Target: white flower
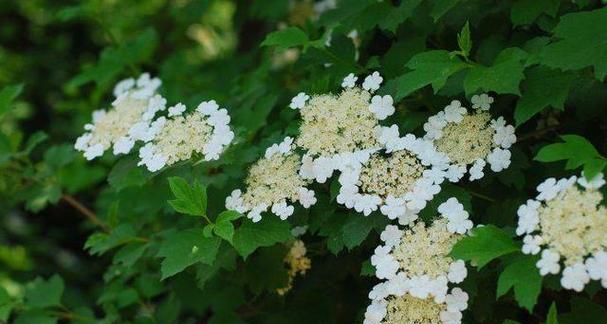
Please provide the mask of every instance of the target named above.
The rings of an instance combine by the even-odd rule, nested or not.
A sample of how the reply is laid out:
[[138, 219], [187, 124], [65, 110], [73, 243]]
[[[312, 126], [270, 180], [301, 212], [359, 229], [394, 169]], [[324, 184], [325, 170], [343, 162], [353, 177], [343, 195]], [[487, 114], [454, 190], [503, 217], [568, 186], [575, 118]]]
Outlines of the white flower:
[[516, 234], [520, 236], [521, 235], [532, 232], [536, 230], [539, 223], [538, 207], [539, 209], [540, 203], [534, 200], [527, 200], [527, 203], [520, 206], [517, 211], [517, 215], [519, 216], [518, 222], [518, 226], [516, 230]]
[[537, 186], [537, 190], [539, 193], [536, 199], [541, 201], [544, 200], [551, 200], [556, 197], [560, 190], [559, 186], [557, 186], [557, 180], [554, 178], [549, 178]]
[[358, 195], [358, 199], [355, 203], [354, 207], [357, 212], [362, 212], [366, 217], [372, 212], [378, 209], [379, 204], [381, 204], [381, 198], [376, 195]]
[[379, 279], [388, 279], [394, 277], [399, 267], [398, 263], [390, 253], [391, 248], [386, 246], [378, 246], [375, 250], [374, 254], [371, 258], [371, 263], [376, 269], [376, 277]]
[[174, 106], [168, 108], [168, 117], [178, 116], [182, 114], [186, 109], [186, 106], [181, 103], [179, 103]]
[[563, 275], [561, 279], [561, 285], [566, 289], [570, 289], [579, 292], [583, 290], [585, 285], [590, 281], [590, 277], [583, 263], [577, 263], [573, 265], [566, 267], [563, 271]]
[[606, 182], [604, 179], [604, 177], [603, 173], [599, 173], [589, 181], [586, 178], [583, 171], [582, 172], [582, 176], [578, 179], [577, 180], [578, 184], [587, 189], [598, 189], [602, 187]]
[[472, 222], [468, 219], [469, 215], [467, 211], [465, 211], [462, 204], [455, 198], [451, 197], [445, 202], [439, 205], [438, 210], [440, 214], [444, 217], [448, 219], [447, 228], [449, 232], [454, 233], [463, 234], [467, 232], [473, 226]]
[[132, 78], [128, 78], [117, 83], [114, 88], [113, 93], [115, 97], [118, 97], [129, 90], [131, 90], [135, 85], [135, 80]]
[[410, 286], [409, 293], [414, 297], [422, 299], [426, 299], [430, 295], [431, 289], [431, 283], [430, 279], [426, 274], [421, 276], [415, 276], [410, 279]]
[[244, 213], [246, 210], [243, 205], [242, 195], [242, 191], [240, 189], [237, 189], [233, 190], [230, 196], [226, 197], [225, 204], [226, 209], [238, 211], [240, 213]]
[[453, 100], [450, 104], [451, 105], [446, 106], [444, 110], [444, 119], [448, 122], [458, 123], [462, 121], [464, 116], [467, 112], [466, 108], [465, 108], [461, 106], [461, 102], [457, 100]]
[[389, 195], [386, 199], [384, 203], [385, 204], [380, 207], [380, 211], [390, 219], [395, 219], [404, 215], [407, 211], [405, 199], [401, 198], [397, 198], [391, 195]]
[[601, 280], [602, 286], [607, 289], [607, 251], [601, 251], [596, 253], [591, 257], [586, 260], [585, 264], [589, 275], [591, 279], [596, 280]]
[[448, 278], [442, 275], [432, 280], [430, 280], [430, 284], [428, 290], [430, 295], [434, 296], [434, 301], [437, 303], [444, 303], [448, 290]]
[[510, 165], [511, 161], [510, 162], [511, 155], [510, 151], [498, 148], [496, 148], [487, 156], [487, 160], [491, 166], [491, 170], [495, 172], [501, 171], [505, 169]]
[[310, 180], [315, 178], [314, 171], [314, 159], [310, 156], [306, 154], [302, 158], [302, 163], [299, 172], [299, 174], [303, 179]]
[[380, 300], [385, 298], [389, 295], [388, 288], [388, 282], [382, 282], [377, 284], [376, 284], [369, 293], [368, 297], [373, 301], [374, 300]]
[[424, 138], [431, 139], [438, 139], [442, 137], [442, 129], [446, 126], [447, 122], [444, 111], [440, 111], [440, 112], [433, 116], [429, 117], [428, 121], [424, 125], [423, 127], [426, 132]]
[[142, 160], [150, 172], [155, 172], [163, 168], [166, 164], [166, 159], [162, 156], [158, 154], [156, 154], [145, 160]]
[[290, 107], [292, 109], [300, 109], [304, 107], [307, 100], [311, 97], [303, 92], [301, 92], [291, 100]]
[[272, 213], [280, 217], [281, 220], [286, 220], [288, 217], [292, 215], [294, 211], [294, 207], [291, 205], [287, 205], [286, 201], [282, 201], [278, 203], [273, 204], [271, 209]]
[[387, 247], [393, 247], [397, 245], [400, 241], [401, 238], [403, 234], [403, 231], [399, 230], [398, 226], [392, 225], [387, 225], [385, 229], [381, 232], [380, 239], [384, 242]]
[[467, 269], [463, 260], [458, 260], [453, 262], [452, 262], [449, 267], [448, 280], [453, 283], [461, 283], [467, 276]]
[[410, 287], [410, 281], [407, 277], [403, 272], [399, 272], [397, 275], [391, 278], [387, 282], [387, 292], [392, 295], [397, 296], [403, 296], [409, 291]]
[[394, 113], [395, 109], [393, 103], [393, 98], [389, 95], [382, 96], [376, 95], [371, 99], [371, 103], [369, 107], [370, 111], [374, 113], [378, 120], [383, 120]]
[[322, 157], [318, 157], [314, 162], [313, 166], [313, 170], [315, 178], [318, 183], [325, 183], [327, 179], [331, 177], [333, 173], [334, 169], [334, 164], [332, 158]]
[[443, 183], [446, 176], [446, 171], [443, 170], [437, 167], [433, 167], [433, 168], [428, 170], [424, 170], [423, 175], [424, 178], [429, 179], [435, 184], [439, 185], [439, 184]]
[[85, 150], [84, 155], [87, 160], [91, 160], [95, 158], [103, 155], [104, 149], [102, 144], [99, 143], [92, 146], [90, 146]]
[[472, 108], [476, 109], [480, 109], [485, 111], [489, 110], [491, 105], [494, 101], [494, 99], [485, 93], [484, 93], [480, 95], [476, 95], [472, 96], [471, 100], [472, 104]]
[[440, 318], [443, 324], [460, 324], [461, 322], [462, 317], [462, 313], [460, 312], [442, 311], [440, 314]]
[[536, 263], [541, 275], [544, 276], [548, 274], [556, 274], [560, 271], [560, 267], [559, 263], [560, 255], [556, 252], [554, 252], [548, 249], [542, 251], [541, 259]]
[[341, 86], [344, 88], [353, 88], [358, 78], [353, 73], [349, 73], [343, 80]]
[[414, 210], [407, 208], [404, 214], [400, 215], [398, 218], [398, 222], [400, 225], [411, 226], [418, 218], [418, 210]]
[[219, 110], [219, 106], [214, 99], [209, 101], [204, 101], [199, 104], [196, 109], [196, 111], [200, 112], [200, 113], [205, 115], [210, 116], [214, 114]]
[[247, 216], [250, 219], [254, 222], [259, 222], [261, 219], [261, 213], [266, 211], [268, 207], [266, 204], [261, 204], [257, 206], [256, 206], [250, 210]]
[[113, 146], [113, 151], [114, 155], [122, 154], [126, 154], [130, 152], [130, 151], [133, 147], [135, 143], [136, 142], [132, 139], [128, 137], [122, 137], [115, 142]]
[[363, 86], [362, 84], [363, 89], [372, 92], [378, 90], [383, 80], [384, 79], [380, 76], [379, 72], [375, 71], [371, 75], [367, 76], [363, 82]]
[[[516, 141], [515, 128], [511, 125], [505, 125], [507, 126], [494, 127], [495, 131], [493, 138], [493, 142], [498, 145], [505, 149], [510, 148]], [[503, 117], [499, 117], [499, 119], [503, 120]]]
[[363, 324], [380, 324], [387, 313], [387, 301], [383, 300], [374, 300], [367, 308], [365, 314], [365, 318]]
[[302, 187], [298, 189], [299, 199], [300, 204], [306, 209], [310, 207], [316, 203], [317, 201], [315, 194], [313, 190], [309, 190], [305, 188]]
[[523, 244], [522, 251], [525, 254], [530, 254], [534, 255], [540, 252], [541, 248], [540, 245], [542, 244], [543, 240], [541, 236], [537, 235], [526, 235], [523, 240]]
[[467, 170], [466, 166], [464, 165], [450, 164], [446, 172], [446, 178], [451, 182], [457, 182], [463, 177]]
[[485, 167], [486, 163], [485, 161], [481, 159], [477, 159], [469, 171], [470, 175], [470, 181], [481, 179], [484, 175], [483, 168]]
[[469, 298], [468, 294], [458, 287], [452, 289], [451, 293], [447, 295], [446, 299], [447, 309], [452, 312], [463, 311], [467, 309], [468, 305], [467, 305]]

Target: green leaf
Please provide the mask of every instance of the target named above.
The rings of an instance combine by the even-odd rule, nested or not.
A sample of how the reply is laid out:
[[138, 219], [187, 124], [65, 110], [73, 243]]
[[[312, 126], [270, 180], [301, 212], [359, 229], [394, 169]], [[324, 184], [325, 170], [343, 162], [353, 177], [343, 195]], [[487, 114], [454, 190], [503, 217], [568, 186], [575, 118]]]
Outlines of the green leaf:
[[462, 54], [464, 57], [468, 57], [470, 53], [470, 51], [472, 47], [472, 42], [471, 40], [469, 23], [467, 20], [466, 23], [460, 32], [458, 33], [457, 38], [458, 45]]
[[522, 124], [547, 107], [552, 107], [556, 109], [563, 110], [564, 103], [568, 96], [569, 92], [574, 80], [574, 75], [538, 66], [528, 70], [525, 80], [522, 83], [522, 97], [518, 100], [514, 115], [517, 126]]
[[305, 32], [297, 27], [289, 27], [284, 29], [273, 32], [267, 35], [263, 42], [262, 41], [261, 46], [276, 46], [279, 48], [286, 48], [298, 46], [305, 46], [309, 43], [309, 39]]
[[48, 135], [44, 132], [42, 131], [38, 131], [31, 135], [26, 142], [23, 151], [24, 154], [30, 154], [34, 148], [40, 144], [41, 143], [48, 139]]
[[235, 231], [233, 226], [232, 221], [242, 217], [242, 214], [232, 210], [228, 210], [219, 214], [217, 218], [213, 227], [213, 232], [220, 237], [231, 243], [232, 243], [232, 239]]
[[10, 110], [12, 106], [12, 102], [19, 96], [23, 89], [23, 84], [18, 84], [16, 85], [12, 85], [4, 87], [0, 92], [0, 119]]
[[539, 258], [536, 256], [523, 255], [521, 254], [508, 263], [500, 275], [497, 284], [497, 289], [496, 296], [501, 297], [513, 287], [515, 298], [519, 305], [525, 308], [530, 312], [532, 312], [542, 287], [542, 277], [537, 269], [536, 264]]
[[559, 316], [558, 319], [560, 324], [599, 323], [607, 323], [607, 310], [601, 305], [594, 303], [588, 299], [579, 297], [574, 295], [570, 300], [571, 306], [571, 312]]
[[44, 160], [50, 168], [58, 169], [68, 164], [74, 160], [77, 154], [72, 145], [66, 144], [62, 144], [64, 145], [53, 146], [48, 149], [44, 154]]
[[514, 47], [502, 50], [498, 55], [491, 66], [476, 65], [469, 71], [464, 80], [464, 88], [467, 96], [473, 94], [480, 90], [486, 92], [493, 91], [499, 94], [511, 94], [520, 95], [519, 84], [524, 77], [523, 72], [525, 68], [525, 60], [528, 54], [519, 48]]
[[214, 237], [208, 238], [204, 236], [202, 227], [192, 229], [173, 232], [164, 239], [159, 248], [157, 256], [163, 258], [161, 265], [162, 280], [172, 276], [182, 271], [189, 266], [199, 262], [210, 265], [214, 262], [221, 242], [219, 238]]
[[380, 28], [390, 31], [394, 33], [397, 29], [399, 25], [413, 16], [414, 11], [422, 2], [422, 0], [411, 0], [407, 1], [402, 1], [398, 7], [390, 10], [378, 23]]
[[177, 212], [194, 216], [206, 216], [207, 200], [206, 188], [195, 180], [193, 185], [191, 187], [184, 178], [176, 177], [172, 177], [168, 179], [171, 190], [177, 199], [167, 201]]
[[259, 223], [254, 223], [246, 218], [240, 227], [236, 231], [233, 238], [233, 246], [241, 256], [245, 259], [259, 247], [264, 247], [271, 246], [277, 243], [285, 241], [292, 237], [289, 223], [281, 220], [273, 216], [265, 216]]
[[236, 251], [225, 244], [221, 244], [216, 260], [212, 264], [208, 264], [198, 263], [196, 266], [196, 278], [198, 282], [198, 288], [203, 289], [206, 283], [218, 273], [223, 269], [230, 271], [236, 270], [236, 263], [238, 255], [237, 255]]
[[433, 6], [430, 13], [431, 17], [433, 18], [435, 22], [437, 21], [445, 14], [457, 4], [460, 0], [436, 0], [432, 2]]
[[47, 281], [39, 277], [27, 285], [25, 295], [25, 305], [32, 308], [41, 308], [61, 305], [61, 299], [64, 289], [64, 283], [61, 277], [55, 275]]
[[146, 183], [152, 174], [144, 168], [137, 166], [138, 160], [133, 157], [125, 157], [127, 158], [120, 159], [113, 167], [109, 173], [107, 179], [111, 187], [118, 191], [120, 191], [125, 188], [134, 186], [139, 187]]
[[386, 89], [392, 89], [396, 101], [400, 100], [415, 91], [421, 88], [431, 84], [435, 93], [443, 87], [449, 77], [459, 71], [468, 67], [468, 64], [462, 62], [459, 58], [451, 56], [448, 51], [436, 50], [421, 53], [412, 57], [406, 65], [411, 71], [405, 73], [400, 77], [390, 80], [386, 85]]
[[566, 160], [566, 164], [565, 168], [569, 170], [584, 166], [584, 173], [587, 178], [591, 179], [597, 174], [604, 169], [607, 164], [607, 160], [601, 156], [594, 146], [584, 137], [577, 135], [562, 135], [561, 138], [564, 142], [551, 144], [542, 147], [537, 154], [534, 159], [541, 162], [550, 162]]
[[18, 315], [13, 324], [53, 324], [57, 323], [58, 319], [39, 309], [35, 309], [33, 310], [28, 310]]
[[113, 258], [113, 262], [121, 264], [127, 267], [134, 265], [137, 260], [139, 260], [150, 244], [143, 242], [132, 242], [125, 245], [119, 249], [116, 253]]
[[375, 268], [371, 263], [370, 260], [366, 260], [362, 263], [361, 268], [360, 275], [363, 276], [367, 276], [371, 277], [375, 276], [376, 269]]
[[551, 305], [547, 314], [546, 320], [546, 324], [559, 324], [557, 317], [558, 314], [557, 311], [556, 303], [554, 301]]
[[519, 0], [513, 3], [511, 11], [511, 20], [514, 26], [532, 24], [535, 19], [543, 13], [545, 13], [552, 17], [556, 15], [560, 5], [561, 0]]
[[607, 74], [607, 37], [603, 37], [607, 34], [607, 7], [592, 11], [567, 14], [561, 17], [559, 23], [554, 30], [554, 37], [559, 39], [544, 47], [540, 55], [541, 63], [547, 66], [564, 70], [576, 70], [588, 67], [593, 67], [596, 78], [602, 82]]
[[451, 252], [451, 256], [455, 259], [460, 259], [466, 261], [470, 261], [480, 269], [490, 261], [504, 255], [512, 253], [520, 250], [519, 244], [514, 241], [511, 236], [503, 230], [493, 225], [486, 225], [486, 226], [474, 228], [470, 236], [465, 237], [455, 244]]
[[100, 232], [92, 234], [86, 241], [84, 248], [89, 250], [89, 253], [93, 255], [99, 255], [103, 254], [109, 250], [124, 244], [136, 241], [136, 232], [134, 227], [130, 224], [123, 223], [115, 228], [109, 233]]
[[15, 306], [15, 303], [8, 294], [5, 289], [1, 286], [0, 287], [0, 321], [2, 321], [6, 322], [8, 319], [12, 311]]

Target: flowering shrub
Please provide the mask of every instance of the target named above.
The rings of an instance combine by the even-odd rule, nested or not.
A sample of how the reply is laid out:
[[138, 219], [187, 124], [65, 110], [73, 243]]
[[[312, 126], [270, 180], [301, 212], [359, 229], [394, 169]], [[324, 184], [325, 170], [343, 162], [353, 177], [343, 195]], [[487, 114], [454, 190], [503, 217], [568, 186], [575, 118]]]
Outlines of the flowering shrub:
[[607, 7], [600, 0], [425, 0], [227, 0], [79, 1], [66, 4], [56, 1], [2, 1], [0, 10], [0, 323], [607, 323], [607, 205], [606, 201], [607, 133]]

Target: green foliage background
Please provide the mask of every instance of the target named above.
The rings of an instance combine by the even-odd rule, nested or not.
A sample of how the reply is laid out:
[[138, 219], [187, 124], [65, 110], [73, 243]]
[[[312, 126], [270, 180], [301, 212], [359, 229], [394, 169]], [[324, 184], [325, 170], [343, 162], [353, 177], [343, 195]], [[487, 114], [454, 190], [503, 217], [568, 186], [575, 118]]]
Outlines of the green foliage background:
[[[269, 216], [255, 224], [235, 213], [224, 211], [223, 201], [232, 189], [240, 187], [249, 167], [269, 145], [288, 135], [297, 135], [297, 113], [286, 107], [296, 92], [321, 93], [337, 90], [345, 74], [380, 71], [386, 83], [382, 90], [396, 98], [396, 114], [389, 119], [402, 131], [422, 135], [421, 124], [454, 98], [464, 99], [485, 90], [496, 97], [495, 111], [517, 126], [512, 166], [498, 174], [489, 172], [480, 182], [446, 185], [421, 215], [431, 220], [435, 207], [451, 195], [463, 201], [475, 224], [489, 224], [455, 247], [452, 254], [476, 264], [463, 286], [471, 297], [464, 323], [607, 323], [607, 294], [594, 282], [582, 294], [561, 290], [557, 276], [539, 277], [534, 258], [520, 254], [520, 240], [513, 238], [517, 207], [532, 195], [537, 184], [549, 176], [568, 176], [583, 169], [589, 174], [601, 173], [607, 164], [607, 9], [600, 1], [584, 0], [399, 0], [339, 0], [337, 8], [313, 19], [311, 1], [261, 0], [187, 0], [105, 1], [6, 0], [0, 2], [0, 272], [0, 321], [20, 323], [91, 322], [174, 323], [361, 323], [368, 300], [366, 295], [375, 282], [368, 260], [387, 221], [381, 214], [364, 217], [335, 205], [336, 184], [315, 187], [320, 202], [309, 210], [298, 209], [288, 223]], [[182, 102], [190, 106], [211, 98], [228, 107], [237, 140], [217, 162], [208, 163], [186, 162], [155, 175], [137, 166], [135, 156], [117, 158], [107, 155], [89, 164], [71, 148], [93, 110], [108, 106], [113, 85], [119, 80], [147, 71], [163, 79], [162, 93], [170, 103]], [[313, 267], [284, 298], [274, 292], [288, 280], [283, 259], [295, 225], [309, 225], [305, 240]], [[359, 34], [355, 42], [346, 36], [355, 28]]]

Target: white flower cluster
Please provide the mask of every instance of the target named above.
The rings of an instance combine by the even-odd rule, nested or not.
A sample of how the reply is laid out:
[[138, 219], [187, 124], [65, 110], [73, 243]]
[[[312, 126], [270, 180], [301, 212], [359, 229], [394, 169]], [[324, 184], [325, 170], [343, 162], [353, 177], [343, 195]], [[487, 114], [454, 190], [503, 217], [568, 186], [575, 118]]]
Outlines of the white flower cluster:
[[590, 280], [600, 280], [603, 287], [607, 288], [607, 209], [603, 204], [603, 195], [599, 190], [605, 183], [602, 173], [589, 181], [582, 175], [579, 179], [575, 176], [558, 180], [554, 178], [547, 179], [537, 187], [538, 193], [537, 198], [529, 200], [518, 208], [518, 220], [517, 235], [524, 236], [522, 252], [528, 254], [537, 254], [541, 252], [541, 259], [536, 263], [541, 275], [558, 274], [561, 270], [560, 260], [563, 259], [564, 265], [560, 284], [565, 288], [581, 292]]
[[482, 94], [471, 97], [473, 112], [471, 113], [457, 100], [453, 100], [444, 110], [429, 118], [424, 125], [425, 134], [424, 139], [431, 140], [436, 146], [438, 151], [446, 154], [450, 161], [451, 176], [448, 180], [455, 182], [462, 178], [467, 171], [470, 175], [470, 180], [481, 179], [484, 175], [483, 169], [488, 162], [492, 171], [499, 172], [509, 167], [511, 156], [509, 149], [516, 141], [513, 125], [507, 125], [503, 117], [492, 120], [488, 111], [494, 99], [486, 94]]
[[417, 214], [440, 190], [440, 185], [446, 176], [448, 165], [448, 160], [445, 155], [437, 152], [431, 142], [420, 139], [411, 134], [400, 138], [397, 126], [385, 127], [378, 126], [376, 130], [379, 141], [385, 148], [383, 152], [376, 150], [370, 151], [362, 159], [342, 161], [340, 167], [341, 173], [338, 179], [341, 186], [337, 202], [366, 215], [378, 209], [390, 219], [398, 219], [400, 224], [405, 225], [410, 224], [417, 219]]
[[215, 101], [202, 102], [194, 112], [184, 116], [186, 106], [180, 103], [168, 108], [168, 118], [163, 116], [154, 119], [157, 112], [166, 110], [167, 100], [155, 92], [162, 82], [144, 72], [137, 80], [127, 79], [120, 82], [114, 88], [115, 99], [110, 110], [100, 110], [93, 112], [93, 123], [84, 125], [87, 132], [78, 138], [75, 144], [76, 149], [83, 152], [88, 161], [102, 155], [104, 151], [112, 147], [114, 155], [130, 153], [137, 141], [147, 143], [139, 149], [140, 165], [145, 165], [149, 171], [154, 172], [178, 161], [189, 159], [194, 152], [203, 154], [205, 160], [215, 160], [229, 143], [233, 140], [234, 135], [229, 126], [230, 118], [226, 109], [220, 109]]
[[394, 102], [391, 96], [372, 95], [380, 86], [384, 79], [376, 71], [365, 78], [360, 88], [356, 84], [358, 78], [353, 74], [348, 75], [342, 82], [343, 92], [338, 96], [328, 94], [311, 97], [303, 92], [294, 97], [290, 104], [290, 108], [299, 109], [302, 116], [302, 124], [300, 128], [300, 134], [295, 143], [306, 152], [302, 160], [304, 165], [301, 175], [308, 179], [313, 179], [322, 184], [346, 163], [356, 160], [364, 159], [370, 151], [379, 148], [379, 142], [375, 130], [378, 125], [378, 121], [383, 120], [395, 112]]
[[284, 220], [293, 214], [295, 208], [287, 202], [299, 202], [304, 208], [308, 208], [316, 203], [316, 199], [314, 191], [307, 189], [308, 181], [301, 177], [299, 173], [301, 166], [300, 156], [294, 152], [293, 138], [287, 137], [281, 143], [273, 145], [267, 149], [263, 158], [257, 161], [250, 170], [246, 181], [247, 189], [244, 193], [239, 189], [234, 190], [230, 196], [226, 198], [225, 205], [227, 209], [234, 210], [247, 215], [253, 222], [261, 221], [261, 213], [266, 211], [270, 208], [271, 212]]
[[452, 198], [438, 207], [442, 218], [435, 220], [429, 228], [423, 222], [419, 222], [406, 231], [402, 231], [396, 225], [388, 225], [379, 237], [385, 244], [377, 247], [370, 261], [376, 270], [376, 277], [385, 281], [376, 285], [368, 295], [372, 302], [365, 315], [365, 323], [460, 323], [462, 316], [461, 312], [467, 308], [468, 295], [458, 287], [449, 290], [449, 283], [457, 284], [463, 282], [467, 275], [465, 263], [461, 260], [453, 260], [449, 255], [453, 246], [472, 226], [472, 222], [468, 220], [468, 215], [456, 198]]
[[150, 74], [144, 73], [137, 80], [130, 78], [119, 82], [115, 87], [113, 92], [116, 99], [112, 103], [112, 108], [107, 110], [102, 109], [94, 111], [92, 115], [92, 122], [83, 126], [86, 132], [76, 140], [75, 149], [83, 152], [88, 161], [103, 155], [105, 150], [112, 148], [115, 155], [129, 153], [137, 140], [146, 141], [148, 134], [139, 131], [150, 124], [156, 113], [166, 108], [166, 99], [155, 93], [162, 82], [157, 78], [150, 78]]
[[221, 109], [215, 101], [211, 100], [200, 103], [194, 112], [183, 115], [187, 107], [180, 103], [168, 109], [168, 118], [161, 117], [140, 130], [146, 137], [147, 144], [139, 150], [140, 165], [145, 165], [149, 171], [154, 172], [159, 170], [168, 165], [191, 158], [193, 153], [203, 154], [205, 161], [216, 160], [226, 147], [234, 139], [234, 132], [229, 128], [230, 117], [226, 109]]

